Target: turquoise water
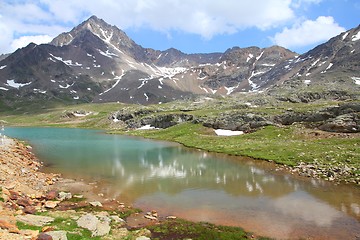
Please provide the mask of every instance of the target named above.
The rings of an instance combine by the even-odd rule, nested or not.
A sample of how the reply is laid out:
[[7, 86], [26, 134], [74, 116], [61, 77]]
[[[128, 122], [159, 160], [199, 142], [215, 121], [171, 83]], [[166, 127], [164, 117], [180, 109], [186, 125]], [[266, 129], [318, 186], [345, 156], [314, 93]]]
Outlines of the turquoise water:
[[216, 155], [201, 151], [187, 149], [175, 144], [140, 139], [116, 135], [108, 135], [96, 130], [49, 128], [5, 128], [5, 135], [28, 141], [36, 154], [47, 166], [45, 170], [59, 172], [68, 177], [98, 182], [99, 189], [107, 198], [127, 199], [136, 206], [145, 210], [156, 209], [162, 215], [172, 214], [192, 220], [205, 221], [221, 224], [241, 226], [256, 233], [279, 238], [293, 238], [306, 237], [330, 239], [353, 239], [360, 234], [360, 191], [358, 187], [347, 185], [336, 185], [318, 180], [296, 178], [290, 174], [275, 171], [273, 165], [262, 161]]

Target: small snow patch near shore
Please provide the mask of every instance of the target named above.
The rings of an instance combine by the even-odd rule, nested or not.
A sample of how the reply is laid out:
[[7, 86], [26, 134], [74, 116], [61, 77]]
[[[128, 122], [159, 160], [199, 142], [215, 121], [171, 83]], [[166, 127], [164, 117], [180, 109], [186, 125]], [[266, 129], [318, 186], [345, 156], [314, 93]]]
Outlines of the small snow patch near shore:
[[150, 125], [145, 125], [141, 127], [136, 130], [147, 130], [158, 129]]
[[234, 131], [230, 130], [218, 129], [213, 130], [215, 131], [216, 135], [221, 136], [230, 136], [241, 135], [245, 133], [242, 131]]

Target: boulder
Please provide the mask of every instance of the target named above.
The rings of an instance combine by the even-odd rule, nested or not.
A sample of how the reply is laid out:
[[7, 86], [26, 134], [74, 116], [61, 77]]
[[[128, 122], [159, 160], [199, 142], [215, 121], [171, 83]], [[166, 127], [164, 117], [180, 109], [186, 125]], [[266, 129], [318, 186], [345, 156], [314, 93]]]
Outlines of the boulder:
[[67, 232], [65, 231], [50, 231], [45, 233], [50, 236], [51, 236], [53, 240], [67, 240]]
[[20, 215], [16, 216], [16, 220], [24, 223], [30, 225], [39, 226], [43, 226], [50, 223], [54, 221], [54, 218], [46, 216], [41, 216], [35, 215], [28, 214], [24, 215]]
[[273, 125], [273, 122], [269, 119], [265, 117], [254, 114], [248, 114], [240, 113], [234, 112], [236, 113], [224, 113], [220, 115], [215, 118], [199, 119], [196, 122], [201, 123], [206, 127], [217, 129], [223, 129], [235, 131], [250, 131], [257, 128], [269, 125]]
[[61, 201], [67, 200], [65, 199], [70, 199], [72, 198], [72, 194], [69, 192], [59, 192], [57, 197], [59, 197], [57, 198]]
[[45, 196], [45, 199], [48, 200], [52, 200], [56, 199], [57, 195], [58, 195], [57, 192], [58, 191], [52, 190], [48, 192], [47, 192]]
[[337, 118], [330, 119], [318, 128], [325, 131], [333, 132], [337, 132], [350, 133], [360, 132], [360, 114], [358, 113], [349, 113], [351, 114], [346, 114], [335, 117]]
[[36, 240], [53, 240], [52, 236], [51, 236], [46, 233], [40, 233], [37, 238]]
[[46, 201], [44, 205], [47, 209], [48, 208], [52, 209], [56, 207], [57, 207], [60, 202], [61, 201]]
[[25, 206], [23, 210], [24, 213], [29, 214], [35, 214], [36, 212], [36, 208], [33, 206]]
[[89, 213], [89, 214], [84, 215], [80, 217], [77, 221], [77, 224], [78, 226], [89, 230], [92, 231], [96, 230], [96, 227], [99, 221], [95, 215]]
[[99, 218], [92, 214], [89, 213], [84, 215], [77, 220], [77, 225], [80, 227], [90, 230], [92, 233], [92, 237], [97, 236], [103, 236], [107, 235], [110, 231], [111, 230], [110, 223], [111, 220], [107, 217], [103, 216]]

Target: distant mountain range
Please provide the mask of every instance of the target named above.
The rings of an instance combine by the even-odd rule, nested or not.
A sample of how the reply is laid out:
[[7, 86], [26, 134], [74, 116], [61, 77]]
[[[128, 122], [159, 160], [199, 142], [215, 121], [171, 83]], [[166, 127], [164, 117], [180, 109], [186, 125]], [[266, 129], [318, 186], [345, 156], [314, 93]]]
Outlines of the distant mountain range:
[[251, 47], [245, 48], [234, 47], [223, 53], [195, 54], [186, 54], [174, 48], [162, 51], [141, 47], [118, 28], [110, 25], [95, 16], [93, 16], [69, 32], [60, 34], [48, 44], [37, 45], [32, 43], [8, 55], [1, 55], [0, 60], [0, 105], [11, 106], [15, 103], [37, 101], [58, 101], [66, 103], [89, 102], [117, 102], [147, 104], [162, 103], [180, 99], [190, 98], [199, 95], [227, 95], [239, 92], [278, 91], [282, 89], [293, 89], [315, 86], [338, 89], [342, 88], [360, 90], [360, 26], [343, 33], [318, 46], [305, 54], [300, 55], [278, 46], [266, 48]]

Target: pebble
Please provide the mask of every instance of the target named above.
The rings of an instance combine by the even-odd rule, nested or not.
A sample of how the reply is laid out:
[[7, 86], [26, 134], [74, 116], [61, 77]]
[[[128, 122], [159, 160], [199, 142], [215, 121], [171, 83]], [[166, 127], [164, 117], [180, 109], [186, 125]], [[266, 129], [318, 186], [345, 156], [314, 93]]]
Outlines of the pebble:
[[92, 201], [94, 202], [89, 202], [89, 204], [95, 207], [103, 207], [102, 203], [98, 201]]
[[47, 209], [48, 208], [52, 209], [56, 207], [57, 207], [60, 202], [61, 201], [46, 201], [44, 205]]

